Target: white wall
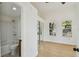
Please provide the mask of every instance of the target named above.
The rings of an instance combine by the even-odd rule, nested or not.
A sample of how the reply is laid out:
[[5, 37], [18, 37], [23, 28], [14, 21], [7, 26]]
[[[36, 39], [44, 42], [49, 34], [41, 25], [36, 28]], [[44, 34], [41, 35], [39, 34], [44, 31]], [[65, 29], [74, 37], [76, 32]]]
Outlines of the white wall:
[[[22, 46], [21, 50], [22, 56], [23, 57], [33, 57], [37, 56], [38, 52], [38, 43], [37, 38], [38, 40], [37, 31], [37, 21], [38, 19], [37, 14], [37, 10], [29, 3], [18, 3], [21, 7], [22, 7], [21, 10], [21, 32]], [[17, 3], [16, 3], [16, 4], [17, 4]]]
[[[76, 35], [76, 48], [79, 48], [79, 19], [78, 21], [79, 17], [79, 3], [75, 3], [75, 7], [76, 15], [76, 21], [75, 19], [76, 23], [75, 22], [76, 26], [76, 29], [77, 27], [76, 33], [75, 37]], [[76, 56], [79, 57], [79, 52], [76, 52]]]
[[[76, 43], [76, 36], [77, 34], [75, 33], [79, 33], [77, 31], [76, 21], [77, 23], [75, 13], [77, 11], [74, 10], [75, 8], [73, 4], [72, 5], [68, 7], [68, 5], [66, 6], [65, 4], [64, 8], [62, 5], [61, 8], [58, 8], [57, 11], [55, 11], [52, 13], [50, 15], [46, 20], [44, 24], [44, 39], [42, 40], [47, 41], [54, 42], [68, 44], [75, 45]], [[72, 20], [72, 38], [63, 37], [62, 34], [62, 22], [65, 20]], [[49, 22], [53, 22], [51, 21], [55, 20], [56, 26], [56, 36], [50, 36], [49, 33]], [[45, 16], [45, 17], [49, 15], [50, 14], [46, 15]]]

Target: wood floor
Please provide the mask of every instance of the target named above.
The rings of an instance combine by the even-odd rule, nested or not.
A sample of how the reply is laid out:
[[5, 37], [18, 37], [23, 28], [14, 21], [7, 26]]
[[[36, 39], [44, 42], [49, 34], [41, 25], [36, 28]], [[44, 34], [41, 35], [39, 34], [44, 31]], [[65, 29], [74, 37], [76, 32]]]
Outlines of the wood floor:
[[41, 41], [39, 47], [39, 52], [38, 57], [75, 57], [75, 51], [74, 53], [73, 48], [76, 46], [72, 45], [61, 44], [48, 42]]

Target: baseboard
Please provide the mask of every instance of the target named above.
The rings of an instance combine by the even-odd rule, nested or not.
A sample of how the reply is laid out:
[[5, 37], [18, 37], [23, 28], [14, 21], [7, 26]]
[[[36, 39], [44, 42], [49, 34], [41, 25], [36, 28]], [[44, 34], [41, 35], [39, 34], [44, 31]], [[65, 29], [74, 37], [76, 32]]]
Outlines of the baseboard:
[[41, 40], [41, 42], [45, 41], [44, 42], [52, 43], [64, 45], [75, 46], [77, 45], [69, 44], [57, 42], [53, 42], [49, 41]]

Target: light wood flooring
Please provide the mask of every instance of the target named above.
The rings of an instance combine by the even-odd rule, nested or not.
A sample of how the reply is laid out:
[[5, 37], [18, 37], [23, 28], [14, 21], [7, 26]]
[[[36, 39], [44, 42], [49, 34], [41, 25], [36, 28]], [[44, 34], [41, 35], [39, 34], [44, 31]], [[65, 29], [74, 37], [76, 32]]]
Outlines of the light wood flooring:
[[39, 50], [38, 57], [75, 57], [75, 51], [74, 53], [73, 48], [76, 46], [72, 45], [69, 45], [56, 43], [47, 42], [41, 41], [39, 46]]

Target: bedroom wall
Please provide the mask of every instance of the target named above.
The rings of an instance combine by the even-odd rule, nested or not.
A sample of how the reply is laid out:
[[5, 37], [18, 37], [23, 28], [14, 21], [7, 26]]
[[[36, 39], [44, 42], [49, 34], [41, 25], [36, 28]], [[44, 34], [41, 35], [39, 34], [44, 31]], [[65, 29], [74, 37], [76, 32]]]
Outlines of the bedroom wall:
[[[75, 2], [75, 6], [76, 16], [76, 21], [75, 19], [77, 28], [76, 33], [78, 35], [74, 35], [76, 36], [76, 48], [79, 48], [79, 2], [77, 2], [76, 4]], [[76, 56], [79, 57], [79, 52], [76, 52]]]
[[[37, 20], [38, 20], [37, 11], [30, 3], [18, 3], [18, 5], [20, 5], [21, 6], [21, 14], [22, 16], [21, 16], [21, 39], [22, 39], [22, 48], [21, 48], [22, 57], [34, 57], [37, 56], [38, 53], [38, 35], [37, 35], [37, 32], [38, 30], [37, 30], [37, 23], [38, 21]], [[17, 4], [17, 3], [16, 3]]]
[[[48, 15], [45, 15], [45, 18], [47, 16], [46, 21], [44, 22], [44, 38], [43, 41], [56, 42], [56, 43], [70, 44], [70, 45], [76, 45], [76, 38], [78, 38], [76, 37], [78, 32], [77, 32], [77, 27], [78, 25], [76, 24], [77, 21], [76, 21], [76, 11], [74, 9], [75, 9], [74, 5], [72, 5], [68, 7], [68, 6], [65, 5], [65, 7], [63, 7], [61, 6], [62, 7], [57, 9], [57, 11], [55, 11], [52, 13], [50, 15], [48, 14]], [[71, 38], [65, 37], [62, 36], [62, 23], [64, 20], [72, 20], [72, 37]], [[55, 21], [56, 24], [56, 36], [51, 36], [49, 35], [49, 23], [54, 21], [53, 20]], [[77, 26], [76, 26], [77, 25]]]

